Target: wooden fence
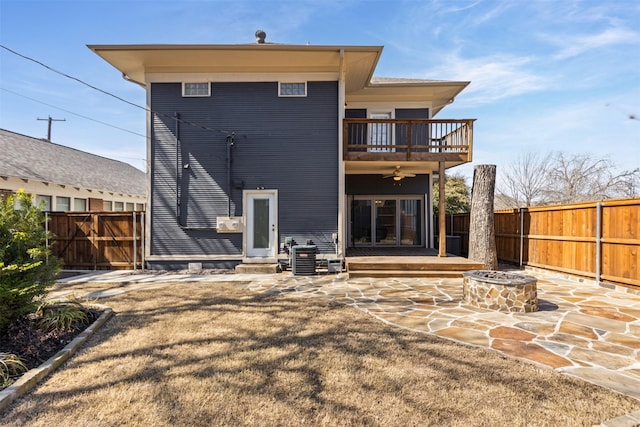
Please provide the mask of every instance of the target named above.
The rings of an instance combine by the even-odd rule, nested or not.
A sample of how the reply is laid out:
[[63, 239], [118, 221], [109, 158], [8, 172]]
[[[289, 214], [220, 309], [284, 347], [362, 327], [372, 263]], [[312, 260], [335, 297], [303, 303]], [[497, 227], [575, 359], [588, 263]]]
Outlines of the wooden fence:
[[[604, 281], [640, 287], [640, 264], [638, 260], [640, 253], [640, 199], [626, 199], [574, 204], [495, 211], [495, 228], [498, 259], [503, 262], [554, 270], [595, 279], [597, 282]], [[462, 254], [468, 254], [469, 214], [447, 216], [447, 233], [461, 237]]]
[[54, 237], [51, 243], [52, 254], [62, 259], [65, 269], [97, 270], [112, 269], [133, 269], [144, 268], [144, 233], [145, 221], [144, 212], [55, 212], [47, 214], [48, 218], [47, 227]]

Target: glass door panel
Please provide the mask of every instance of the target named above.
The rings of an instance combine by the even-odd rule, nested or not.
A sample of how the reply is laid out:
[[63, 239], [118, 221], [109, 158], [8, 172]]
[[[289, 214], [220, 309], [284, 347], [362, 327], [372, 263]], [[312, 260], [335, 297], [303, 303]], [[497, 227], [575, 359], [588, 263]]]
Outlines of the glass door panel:
[[363, 245], [371, 245], [372, 239], [371, 217], [372, 215], [371, 200], [353, 200], [352, 205], [352, 241], [354, 246]]
[[[367, 150], [371, 152], [387, 152], [394, 151], [391, 146], [392, 142], [391, 127], [391, 123], [370, 123], [368, 131], [369, 139], [369, 146], [373, 146]], [[381, 114], [371, 114], [369, 118], [376, 119], [391, 119], [391, 113], [383, 113]]]
[[376, 225], [375, 234], [375, 243], [381, 245], [397, 245], [397, 223], [396, 200], [375, 200], [376, 210], [376, 216], [375, 221]]
[[269, 248], [270, 232], [269, 203], [269, 198], [264, 199], [254, 198], [253, 203], [253, 248], [258, 249], [264, 249]]
[[401, 235], [400, 246], [415, 246], [421, 244], [421, 205], [420, 200], [400, 200], [400, 223]]

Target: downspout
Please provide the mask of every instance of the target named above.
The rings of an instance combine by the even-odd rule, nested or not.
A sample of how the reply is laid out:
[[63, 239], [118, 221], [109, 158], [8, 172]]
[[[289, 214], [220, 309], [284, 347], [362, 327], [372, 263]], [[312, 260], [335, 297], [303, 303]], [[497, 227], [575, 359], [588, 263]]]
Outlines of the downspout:
[[232, 174], [231, 168], [232, 166], [232, 147], [234, 146], [235, 142], [234, 138], [235, 134], [231, 132], [231, 134], [227, 136], [227, 182], [227, 216], [230, 217], [231, 215], [231, 198], [232, 184], [231, 180]]
[[339, 53], [338, 88], [338, 145], [337, 149], [338, 161], [338, 215], [337, 232], [338, 242], [336, 242], [338, 257], [346, 255], [346, 246], [348, 229], [347, 224], [347, 214], [345, 205], [347, 202], [346, 197], [345, 180], [344, 145], [344, 131], [343, 122], [345, 114], [346, 95], [345, 68], [344, 60], [345, 56], [344, 48], [340, 48]]
[[180, 120], [180, 116], [178, 112], [174, 112], [175, 126], [175, 138], [176, 150], [175, 154], [176, 168], [176, 219], [179, 225], [181, 224], [180, 216], [181, 217], [180, 209], [181, 199], [180, 201], [181, 191], [181, 179], [180, 173], [181, 169], [180, 164], [180, 146], [179, 133], [180, 129], [179, 126]]

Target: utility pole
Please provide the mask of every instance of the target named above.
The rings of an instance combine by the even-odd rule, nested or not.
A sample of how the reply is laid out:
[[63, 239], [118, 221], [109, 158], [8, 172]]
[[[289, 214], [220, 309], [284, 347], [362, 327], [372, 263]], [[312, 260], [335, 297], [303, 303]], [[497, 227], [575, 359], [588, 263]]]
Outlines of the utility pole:
[[45, 119], [39, 118], [36, 119], [45, 121], [44, 120], [48, 121], [48, 128], [47, 139], [50, 143], [51, 141], [51, 134], [52, 122], [55, 121], [66, 121], [66, 119], [54, 119], [50, 117], [52, 116], [47, 116], [49, 117]]

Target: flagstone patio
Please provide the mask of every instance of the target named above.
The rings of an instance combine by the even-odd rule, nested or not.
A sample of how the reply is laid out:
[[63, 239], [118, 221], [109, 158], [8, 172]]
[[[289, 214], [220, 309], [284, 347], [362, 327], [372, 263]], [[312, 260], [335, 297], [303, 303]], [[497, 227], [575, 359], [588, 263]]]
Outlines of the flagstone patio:
[[246, 286], [253, 292], [286, 293], [292, 295], [329, 299], [353, 306], [391, 325], [419, 332], [429, 333], [466, 344], [488, 348], [545, 367], [553, 369], [640, 399], [640, 295], [627, 293], [547, 275], [534, 274], [538, 279], [539, 311], [527, 313], [507, 313], [469, 306], [463, 303], [462, 279], [452, 278], [437, 279], [419, 278], [386, 279], [376, 278], [348, 278], [344, 275], [301, 277], [284, 273], [253, 281]]

